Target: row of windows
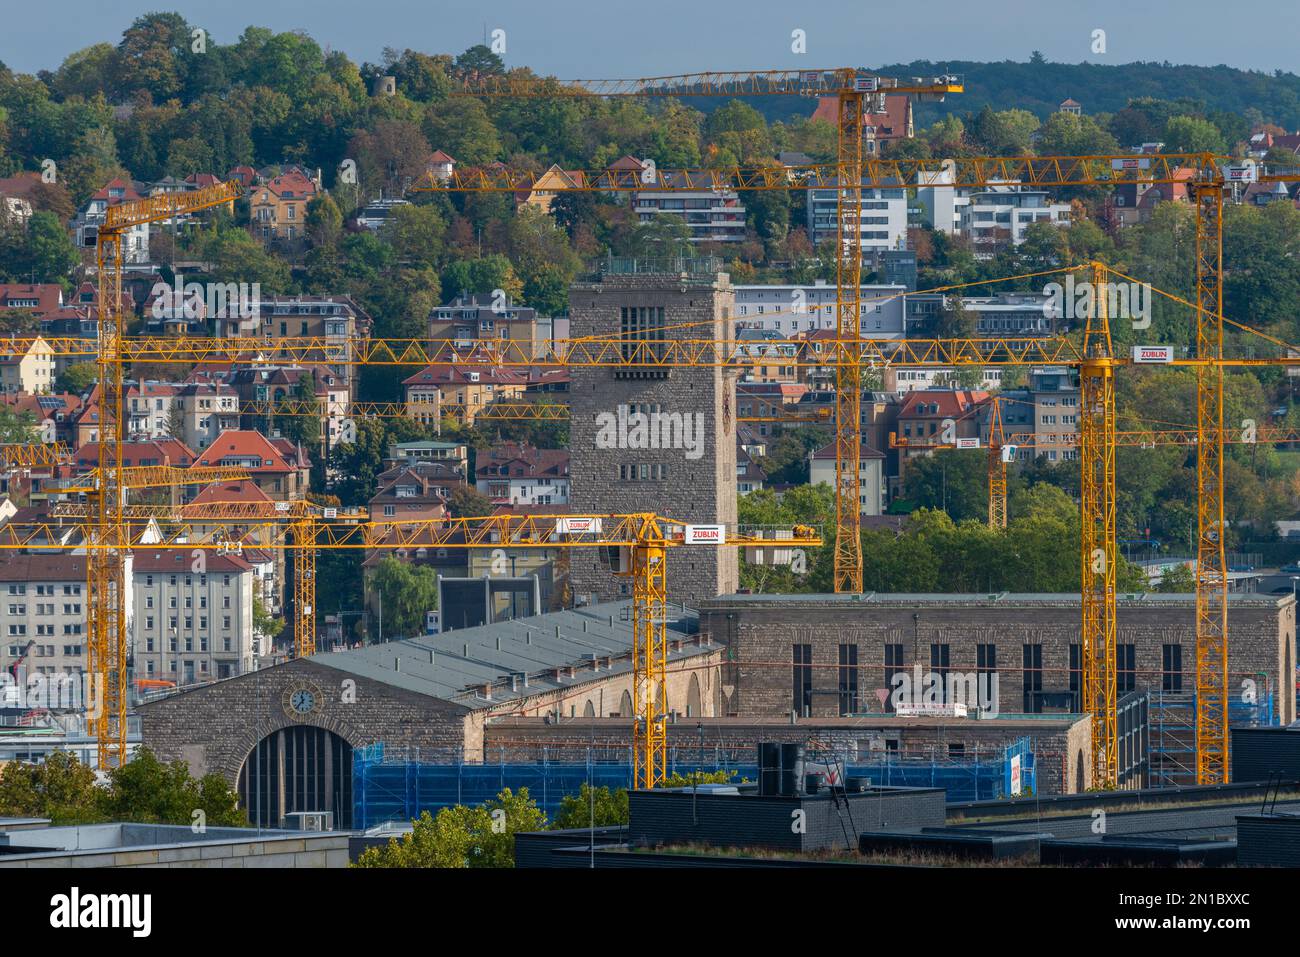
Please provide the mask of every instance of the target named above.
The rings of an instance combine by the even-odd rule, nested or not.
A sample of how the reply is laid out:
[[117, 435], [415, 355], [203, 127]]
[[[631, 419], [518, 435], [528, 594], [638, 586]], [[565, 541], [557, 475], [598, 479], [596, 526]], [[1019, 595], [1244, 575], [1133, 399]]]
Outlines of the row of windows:
[[[55, 589], [61, 586], [49, 584], [39, 584], [34, 586], [36, 596], [51, 596], [57, 593]], [[8, 589], [8, 595], [27, 595], [27, 584], [23, 583], [9, 584]], [[79, 583], [74, 585], [61, 585], [63, 595], [68, 596], [80, 595], [82, 587]]]
[[[7, 633], [10, 637], [22, 637], [28, 635], [27, 624], [9, 624]], [[52, 624], [48, 625], [41, 624], [36, 626], [36, 636], [53, 636], [56, 632], [56, 626]], [[64, 624], [62, 634], [67, 635], [82, 635], [82, 624], [77, 624]]]
[[[145, 616], [145, 630], [156, 630], [154, 615]], [[193, 616], [185, 616], [184, 621], [184, 628], [189, 631], [194, 629]], [[208, 627], [208, 616], [199, 616], [199, 629], [205, 631]], [[232, 617], [226, 614], [223, 618], [223, 628], [229, 630], [232, 626]], [[169, 616], [169, 629], [175, 630], [179, 619], [175, 616]]]
[[[145, 574], [145, 587], [152, 587], [155, 582], [155, 576], [152, 574]], [[208, 585], [208, 576], [204, 574], [197, 575], [200, 587]], [[168, 584], [174, 586], [178, 584], [179, 575], [172, 574], [168, 576]], [[184, 582], [185, 586], [193, 586], [194, 575], [184, 575]], [[231, 575], [227, 574], [222, 576], [222, 582], [223, 586], [229, 587], [231, 583]], [[255, 462], [253, 467], [257, 467]], [[162, 576], [157, 576], [161, 579]]]
[[669, 476], [669, 466], [665, 464], [657, 464], [641, 463], [637, 464], [627, 464], [619, 466], [618, 474], [621, 481], [642, 482], [657, 482], [666, 481]]
[[[53, 644], [44, 644], [40, 645], [33, 645], [30, 652], [31, 657], [55, 657], [58, 646]], [[79, 644], [62, 645], [62, 654], [66, 656], [79, 656], [83, 654], [83, 646]], [[12, 645], [7, 648], [9, 657], [16, 659], [22, 657], [24, 646], [20, 645]]]
[[[839, 715], [849, 715], [860, 711], [858, 645], [845, 643], [838, 646], [838, 681]], [[798, 715], [811, 716], [813, 703], [812, 644], [793, 644], [792, 649], [792, 706]], [[1042, 644], [1023, 644], [1021, 667], [1023, 686], [1021, 707], [1023, 713], [1041, 713], [1043, 705], [1043, 673]], [[1174, 643], [1162, 645], [1161, 691], [1180, 694], [1183, 690], [1182, 645]], [[1136, 644], [1117, 644], [1117, 693], [1124, 696], [1137, 688]], [[930, 646], [930, 671], [939, 677], [940, 684], [936, 691], [945, 702], [949, 691], [946, 680], [951, 668], [950, 644], [933, 642]], [[903, 644], [885, 644], [882, 673], [885, 688], [893, 688], [896, 674], [906, 675]], [[1069, 691], [1074, 697], [1074, 711], [1081, 711], [1082, 668], [1079, 643], [1069, 645]], [[993, 674], [997, 672], [997, 646], [989, 642], [976, 645], [976, 674]], [[885, 699], [885, 710], [893, 711], [892, 701]]]
[[[199, 599], [199, 608], [205, 610], [208, 606], [208, 594], [200, 594]], [[148, 594], [145, 598], [145, 607], [151, 609], [155, 607], [155, 597]], [[222, 608], [231, 608], [231, 595], [222, 595]], [[168, 595], [168, 607], [177, 608], [177, 595]], [[184, 607], [188, 609], [193, 607], [193, 596], [187, 595], [184, 602]]]
[[[222, 651], [227, 652], [233, 651], [233, 640], [231, 636], [227, 635], [221, 637]], [[202, 653], [207, 653], [209, 649], [209, 642], [206, 634], [199, 637], [197, 650]], [[145, 636], [145, 653], [154, 653], [157, 649], [153, 636]], [[184, 641], [184, 652], [192, 652], [196, 650], [194, 636], [185, 636]], [[167, 643], [167, 651], [172, 652], [177, 652], [179, 643], [177, 637], [171, 637]]]

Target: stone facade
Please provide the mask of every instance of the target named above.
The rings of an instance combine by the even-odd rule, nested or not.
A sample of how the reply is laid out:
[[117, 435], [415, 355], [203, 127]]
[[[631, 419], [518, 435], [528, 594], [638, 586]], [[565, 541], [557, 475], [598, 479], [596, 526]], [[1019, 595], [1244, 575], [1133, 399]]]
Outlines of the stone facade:
[[[621, 514], [652, 510], [692, 524], [729, 524], [737, 519], [735, 416], [735, 375], [718, 367], [611, 368], [574, 365], [570, 393], [571, 509], [573, 513]], [[575, 283], [569, 292], [572, 336], [625, 337], [626, 322], [638, 329], [664, 327], [663, 340], [729, 340], [735, 300], [727, 273], [702, 275], [605, 275], [599, 281]], [[668, 598], [691, 605], [736, 590], [739, 581], [738, 556], [731, 547], [686, 546], [670, 550], [667, 571]], [[618, 416], [621, 406], [634, 411], [686, 416], [703, 424], [703, 449], [602, 447], [600, 415]], [[572, 556], [573, 594], [596, 602], [631, 595], [630, 579], [611, 576], [608, 561], [591, 549]]]
[[[337, 733], [354, 749], [382, 741], [386, 747], [413, 747], [445, 751], [458, 748], [480, 734], [468, 708], [463, 706], [328, 667], [304, 658], [174, 695], [139, 706], [143, 743], [165, 761], [184, 760], [195, 776], [216, 772], [235, 785], [245, 760], [259, 741], [282, 728], [305, 723]], [[304, 686], [321, 690], [321, 700], [315, 712], [305, 718], [293, 715], [285, 703], [287, 695]]]
[[[1075, 668], [1081, 613], [1077, 594], [961, 595], [728, 595], [703, 604], [700, 629], [729, 646], [729, 660], [723, 671], [724, 686], [734, 686], [724, 713], [748, 717], [788, 715], [795, 706], [794, 659], [796, 645], [811, 646], [809, 708], [812, 718], [843, 714], [846, 671], [857, 673], [857, 713], [882, 709], [875, 691], [889, 687], [892, 673], [947, 669], [951, 672], [972, 673], [989, 663], [998, 676], [998, 710], [1005, 715], [1034, 709], [1034, 690], [1069, 692], [1079, 686]], [[1185, 700], [1195, 691], [1194, 596], [1149, 594], [1119, 601], [1118, 637], [1120, 679], [1130, 672], [1133, 689]], [[1236, 690], [1249, 680], [1258, 696], [1273, 694], [1273, 717], [1285, 725], [1295, 720], [1295, 601], [1292, 596], [1237, 594], [1229, 596], [1229, 685]], [[1180, 647], [1178, 676], [1166, 675], [1166, 646]], [[842, 646], [856, 646], [856, 667], [842, 667]], [[995, 648], [995, 659], [980, 661], [980, 646]]]

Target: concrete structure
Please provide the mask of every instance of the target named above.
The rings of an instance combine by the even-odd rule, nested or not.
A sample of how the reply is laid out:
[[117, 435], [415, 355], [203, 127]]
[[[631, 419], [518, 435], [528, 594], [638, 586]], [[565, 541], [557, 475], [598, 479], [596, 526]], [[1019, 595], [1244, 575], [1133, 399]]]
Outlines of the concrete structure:
[[[631, 624], [626, 601], [298, 659], [140, 705], [143, 741], [164, 760], [184, 760], [196, 776], [216, 771], [238, 788], [255, 821], [275, 823], [290, 810], [332, 810], [340, 826], [349, 826], [352, 751], [380, 741], [389, 749], [416, 748], [429, 759], [456, 755], [472, 761], [482, 760], [484, 728], [495, 716], [594, 715], [598, 709], [631, 717]], [[715, 677], [722, 658], [722, 646], [696, 634], [696, 613], [674, 607], [668, 623], [668, 708], [683, 711], [694, 702], [708, 715], [721, 694]], [[297, 776], [295, 789], [278, 791], [279, 769]]]
[[[737, 517], [735, 433], [736, 384], [734, 374], [719, 367], [600, 368], [573, 366], [570, 397], [570, 507], [575, 514], [619, 514], [672, 506], [673, 518], [700, 524], [733, 524]], [[614, 260], [599, 278], [574, 283], [569, 293], [573, 335], [637, 338], [666, 343], [670, 338], [730, 340], [735, 300], [729, 277], [710, 260], [681, 260], [669, 263]], [[670, 550], [667, 571], [668, 599], [690, 604], [734, 590], [739, 581], [738, 558], [734, 548], [693, 547]], [[576, 599], [602, 600], [632, 593], [628, 578], [612, 578], [607, 560], [590, 548], [572, 555], [572, 580]], [[622, 428], [630, 415], [666, 416], [656, 421], [679, 425], [671, 440], [646, 449], [635, 432]]]
[[[872, 690], [892, 687], [897, 674], [923, 673], [998, 674], [999, 713], [1041, 712], [1055, 692], [1074, 696], [1076, 712], [1081, 679], [1079, 650], [1080, 606], [1077, 594], [995, 594], [727, 595], [702, 605], [701, 627], [728, 646], [729, 657], [723, 680], [735, 689], [726, 706], [726, 712], [748, 716], [803, 714], [819, 717], [844, 715], [853, 701], [847, 692], [857, 686], [861, 701], [876, 702]], [[1118, 639], [1118, 690], [1182, 693], [1194, 687], [1195, 633], [1192, 595], [1147, 594], [1119, 598]], [[1249, 676], [1261, 695], [1273, 693], [1277, 717], [1285, 724], [1295, 719], [1295, 598], [1232, 593], [1229, 597], [1229, 674], [1232, 687]]]
[[1026, 189], [1018, 185], [992, 186], [971, 194], [969, 204], [959, 230], [973, 241], [978, 256], [993, 256], [999, 248], [1023, 243], [1028, 225], [1035, 223], [1047, 223], [1067, 227], [1071, 221], [1071, 204], [1051, 202], [1047, 191]]
[[429, 315], [429, 338], [435, 342], [453, 341], [457, 350], [471, 349], [481, 340], [496, 341], [505, 340], [523, 345], [521, 353], [539, 357], [546, 352], [546, 344], [539, 334], [539, 320], [535, 309], [510, 303], [507, 297], [499, 299], [491, 294], [476, 294], [456, 297], [449, 303], [436, 307]]
[[348, 866], [348, 833], [339, 831], [311, 832], [223, 827], [196, 833], [190, 825], [165, 825], [122, 822], [49, 828], [47, 821], [0, 818], [0, 868], [234, 868], [340, 868]]
[[[651, 188], [634, 194], [631, 203], [633, 212], [641, 223], [651, 223], [660, 215], [680, 219], [689, 233], [689, 241], [693, 243], [728, 243], [744, 241], [746, 226], [746, 208], [735, 191], [729, 189], [689, 191], [675, 189], [659, 190]], [[659, 173], [656, 182], [675, 179], [677, 175]]]

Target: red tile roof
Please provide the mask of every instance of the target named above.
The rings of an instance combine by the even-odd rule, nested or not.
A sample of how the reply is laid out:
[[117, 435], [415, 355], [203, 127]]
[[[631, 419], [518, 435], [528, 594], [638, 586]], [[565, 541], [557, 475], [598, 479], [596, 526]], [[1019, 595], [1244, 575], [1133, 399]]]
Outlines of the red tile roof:
[[224, 503], [243, 503], [254, 502], [263, 503], [273, 501], [253, 482], [246, 479], [232, 482], [214, 483], [201, 490], [189, 504], [195, 505]]
[[[190, 573], [193, 557], [190, 548], [165, 549], [149, 548], [140, 548], [133, 551], [133, 573], [137, 575], [144, 573]], [[239, 573], [250, 571], [252, 566], [241, 557], [231, 554], [219, 554], [213, 550], [205, 551], [207, 573]]]
[[[63, 294], [62, 287], [56, 284], [34, 284], [0, 283], [0, 309], [29, 309], [38, 316], [53, 312], [63, 307]], [[17, 304], [36, 300], [35, 306]]]
[[906, 394], [898, 418], [954, 418], [971, 413], [981, 403], [990, 398], [987, 392], [974, 390], [916, 390]]
[[[243, 468], [254, 474], [287, 473], [294, 470], [273, 443], [259, 432], [247, 430], [226, 430], [220, 434], [199, 458], [196, 464], [203, 466], [213, 466], [232, 465]], [[255, 459], [259, 465], [244, 464]]]

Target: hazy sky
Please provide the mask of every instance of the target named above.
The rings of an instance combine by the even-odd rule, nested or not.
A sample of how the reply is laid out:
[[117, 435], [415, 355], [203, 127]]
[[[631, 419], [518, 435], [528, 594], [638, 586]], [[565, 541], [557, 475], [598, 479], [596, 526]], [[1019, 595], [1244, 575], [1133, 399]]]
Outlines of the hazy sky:
[[[233, 42], [248, 24], [282, 30], [303, 29], [332, 49], [342, 49], [357, 62], [378, 61], [384, 46], [456, 53], [483, 39], [484, 30], [505, 29], [507, 63], [570, 79], [635, 76], [728, 69], [864, 66], [922, 59], [1023, 60], [1036, 48], [1052, 61], [1119, 63], [1144, 60], [1296, 71], [1300, 8], [1296, 0], [1264, 0], [1235, 8], [1222, 0], [912, 0], [822, 0], [816, 3], [763, 0], [513, 0], [493, 3], [419, 0], [6, 0], [0, 60], [22, 73], [55, 68], [68, 53], [97, 42], [116, 42], [134, 17], [153, 10], [176, 10], [222, 43]], [[807, 33], [807, 54], [791, 52], [791, 32], [797, 28]], [[1106, 54], [1091, 53], [1093, 30], [1106, 30]]]

